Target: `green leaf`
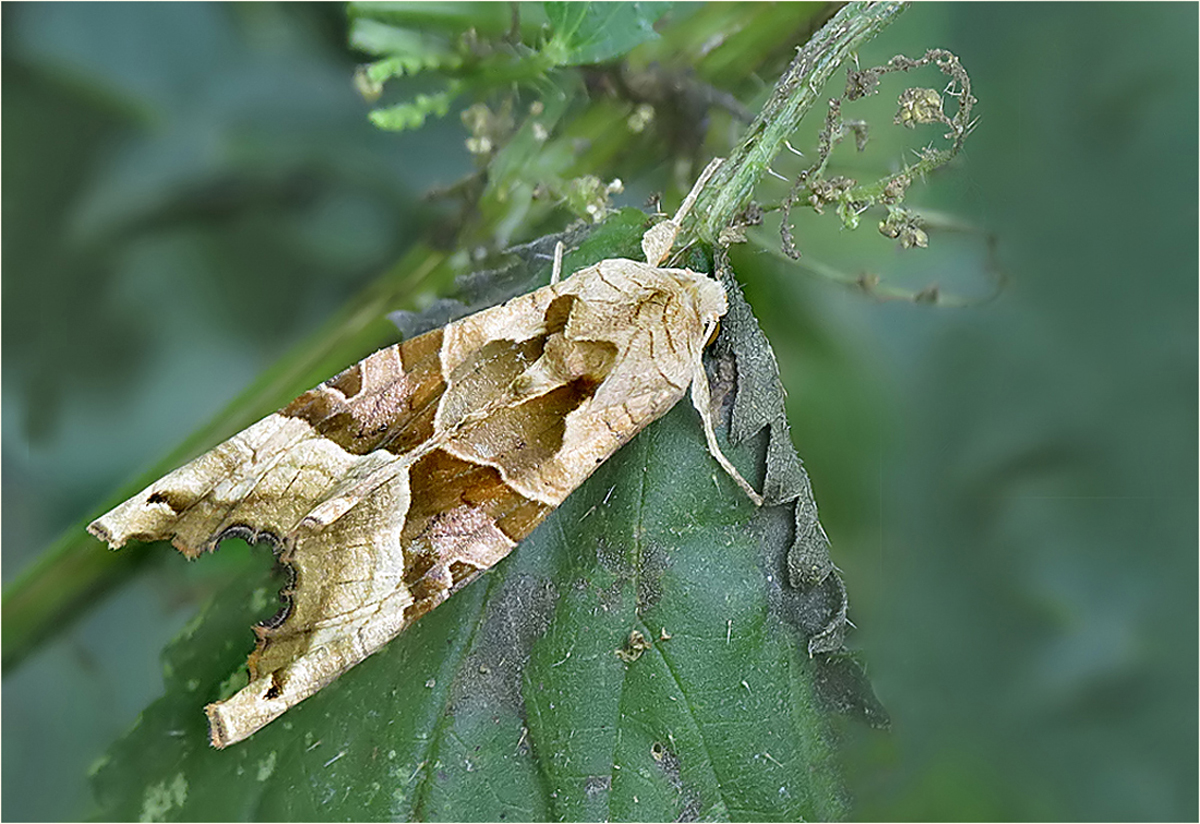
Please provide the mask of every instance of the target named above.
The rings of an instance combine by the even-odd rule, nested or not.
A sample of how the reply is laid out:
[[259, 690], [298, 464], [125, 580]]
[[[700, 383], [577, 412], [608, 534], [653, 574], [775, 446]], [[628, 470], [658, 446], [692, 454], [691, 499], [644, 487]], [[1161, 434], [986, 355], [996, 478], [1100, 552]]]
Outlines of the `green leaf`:
[[544, 6], [554, 34], [547, 48], [559, 65], [580, 65], [602, 62], [622, 55], [641, 43], [659, 38], [652, 25], [673, 4], [661, 2], [583, 3], [561, 2], [546, 2]]
[[[209, 749], [202, 705], [219, 697], [222, 684], [250, 646], [251, 601], [262, 603], [275, 584], [255, 579], [217, 598], [195, 630], [168, 650], [167, 694], [146, 711], [139, 726], [115, 747], [94, 780], [103, 819], [133, 819], [152, 807], [166, 819], [424, 818], [437, 820], [714, 818], [792, 820], [836, 817], [842, 808], [821, 718], [806, 681], [809, 665], [790, 629], [768, 608], [768, 587], [754, 538], [744, 530], [751, 508], [708, 456], [693, 410], [682, 404], [620, 452], [491, 574], [457, 595], [385, 649], [244, 743], [223, 751]], [[652, 642], [652, 648], [630, 663], [616, 654], [634, 628]], [[163, 808], [163, 788], [179, 788], [176, 804]]]
[[[94, 782], [102, 819], [370, 819], [490, 820], [601, 819], [674, 820], [680, 818], [786, 820], [837, 818], [845, 810], [827, 737], [826, 718], [813, 697], [814, 665], [804, 650], [806, 639], [782, 616], [781, 589], [791, 531], [769, 526], [791, 517], [777, 507], [756, 510], [708, 453], [697, 415], [686, 400], [611, 458], [509, 557], [372, 657], [247, 741], [220, 752], [209, 748], [202, 706], [228, 693], [252, 641], [248, 626], [270, 614], [270, 594], [281, 584], [256, 573], [221, 595], [165, 654], [166, 693], [96, 769]], [[569, 259], [569, 269], [631, 249], [645, 218], [628, 210], [606, 223]], [[761, 449], [730, 449], [744, 473], [761, 457]], [[635, 655], [626, 648], [633, 630], [649, 644]], [[713, 391], [729, 394], [720, 378]]]

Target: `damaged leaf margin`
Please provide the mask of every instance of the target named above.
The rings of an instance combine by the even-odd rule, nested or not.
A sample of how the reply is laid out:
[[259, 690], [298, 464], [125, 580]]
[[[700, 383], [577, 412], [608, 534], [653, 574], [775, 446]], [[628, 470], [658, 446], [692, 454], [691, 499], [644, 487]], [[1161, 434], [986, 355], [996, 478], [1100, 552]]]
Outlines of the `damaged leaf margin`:
[[[821, 712], [812, 701], [822, 653], [810, 659], [796, 627], [839, 631], [844, 598], [835, 571], [826, 576], [804, 622], [788, 618], [797, 611], [792, 589], [771, 571], [784, 568], [796, 518], [786, 474], [766, 466], [779, 504], [755, 511], [707, 453], [696, 412], [683, 403], [611, 458], [506, 560], [360, 665], [248, 741], [222, 753], [204, 747], [197, 704], [215, 696], [248, 642], [246, 592], [223, 593], [199, 628], [168, 650], [168, 693], [147, 710], [139, 727], [117, 744], [95, 778], [104, 817], [137, 816], [141, 791], [181, 773], [189, 776], [189, 797], [168, 817], [292, 818], [296, 817], [553, 818], [831, 818], [845, 812]], [[776, 382], [769, 347], [744, 353], [738, 321], [731, 318], [709, 353], [715, 393], [720, 394], [737, 356], [743, 402], [774, 423], [769, 394], [758, 395], [754, 384]], [[575, 254], [608, 257], [640, 236], [645, 217], [628, 211], [596, 230]], [[637, 661], [626, 662], [616, 655], [633, 628], [648, 641]], [[745, 445], [730, 454], [743, 470], [772, 450]], [[727, 390], [718, 425], [725, 426], [737, 402]]]
[[811, 481], [792, 443], [785, 409], [785, 396], [775, 356], [735, 278], [725, 248], [714, 249], [714, 270], [726, 288], [729, 304], [720, 335], [712, 348], [713, 359], [730, 358], [735, 362], [735, 386], [728, 424], [730, 442], [736, 445], [760, 440], [765, 506], [752, 523], [763, 548], [762, 564], [766, 570], [783, 570], [787, 586], [771, 587], [772, 606], [805, 640], [806, 650], [817, 666], [815, 686], [826, 707], [859, 718], [879, 729], [890, 725], [886, 710], [875, 696], [861, 663], [845, 646], [849, 604], [847, 590], [832, 559], [829, 540], [819, 520]]

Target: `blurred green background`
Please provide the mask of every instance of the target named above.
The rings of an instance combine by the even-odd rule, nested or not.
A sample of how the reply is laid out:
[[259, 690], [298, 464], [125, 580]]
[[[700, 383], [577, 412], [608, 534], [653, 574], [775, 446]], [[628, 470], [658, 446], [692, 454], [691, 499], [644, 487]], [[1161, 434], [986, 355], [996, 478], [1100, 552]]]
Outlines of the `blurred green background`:
[[[955, 51], [973, 77], [981, 120], [961, 163], [914, 189], [909, 201], [966, 217], [997, 233], [1010, 284], [995, 303], [959, 310], [873, 301], [745, 247], [734, 257], [792, 393], [793, 440], [805, 461], [850, 592], [855, 646], [894, 722], [887, 734], [843, 723], [845, 773], [859, 819], [1197, 819], [1197, 6], [1189, 4], [915, 6], [861, 54], [863, 66], [938, 46]], [[218, 411], [257, 374], [399, 256], [435, 217], [419, 196], [472, 170], [455, 114], [402, 136], [376, 132], [352, 86], [344, 11], [337, 5], [8, 4], [3, 5], [3, 574], [5, 582], [105, 496]], [[87, 769], [162, 689], [158, 652], [196, 611], [210, 573], [164, 551], [132, 579], [3, 678], [3, 818], [73, 819], [88, 813]], [[868, 269], [909, 284], [954, 283], [981, 268], [978, 244], [949, 242], [902, 255], [867, 228], [852, 234], [798, 215], [796, 231], [805, 254], [853, 270]], [[836, 358], [812, 359], [805, 343], [836, 348]], [[819, 123], [809, 123], [792, 143], [808, 148]]]

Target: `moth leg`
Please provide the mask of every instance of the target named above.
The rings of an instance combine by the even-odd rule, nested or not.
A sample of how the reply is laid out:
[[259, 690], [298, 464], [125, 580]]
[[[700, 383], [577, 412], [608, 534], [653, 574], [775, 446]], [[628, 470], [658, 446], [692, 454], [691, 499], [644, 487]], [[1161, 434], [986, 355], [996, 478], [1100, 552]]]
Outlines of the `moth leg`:
[[671, 222], [680, 227], [686, 216], [690, 211], [698, 197], [699, 193], [716, 172], [723, 162], [723, 158], [714, 158], [705, 168], [684, 200]]
[[764, 499], [739, 472], [722, 452], [716, 439], [712, 418], [710, 390], [702, 361], [702, 351], [698, 349], [695, 364], [694, 373], [691, 385], [691, 399], [694, 407], [700, 415], [709, 451], [721, 466], [740, 487], [756, 506], [763, 506]]
[[555, 249], [553, 267], [550, 281], [550, 285], [554, 285], [560, 282], [561, 277], [564, 247], [565, 246], [560, 240], [556, 245]]

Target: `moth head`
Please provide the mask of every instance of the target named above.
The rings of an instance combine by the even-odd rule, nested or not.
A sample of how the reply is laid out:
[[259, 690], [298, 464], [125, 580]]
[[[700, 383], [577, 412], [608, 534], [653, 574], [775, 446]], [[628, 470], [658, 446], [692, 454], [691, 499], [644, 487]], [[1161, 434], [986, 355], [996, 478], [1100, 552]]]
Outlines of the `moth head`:
[[697, 315], [704, 321], [707, 327], [710, 322], [714, 323], [728, 311], [728, 304], [725, 288], [721, 283], [705, 274], [685, 270], [673, 270], [673, 272], [693, 299]]

